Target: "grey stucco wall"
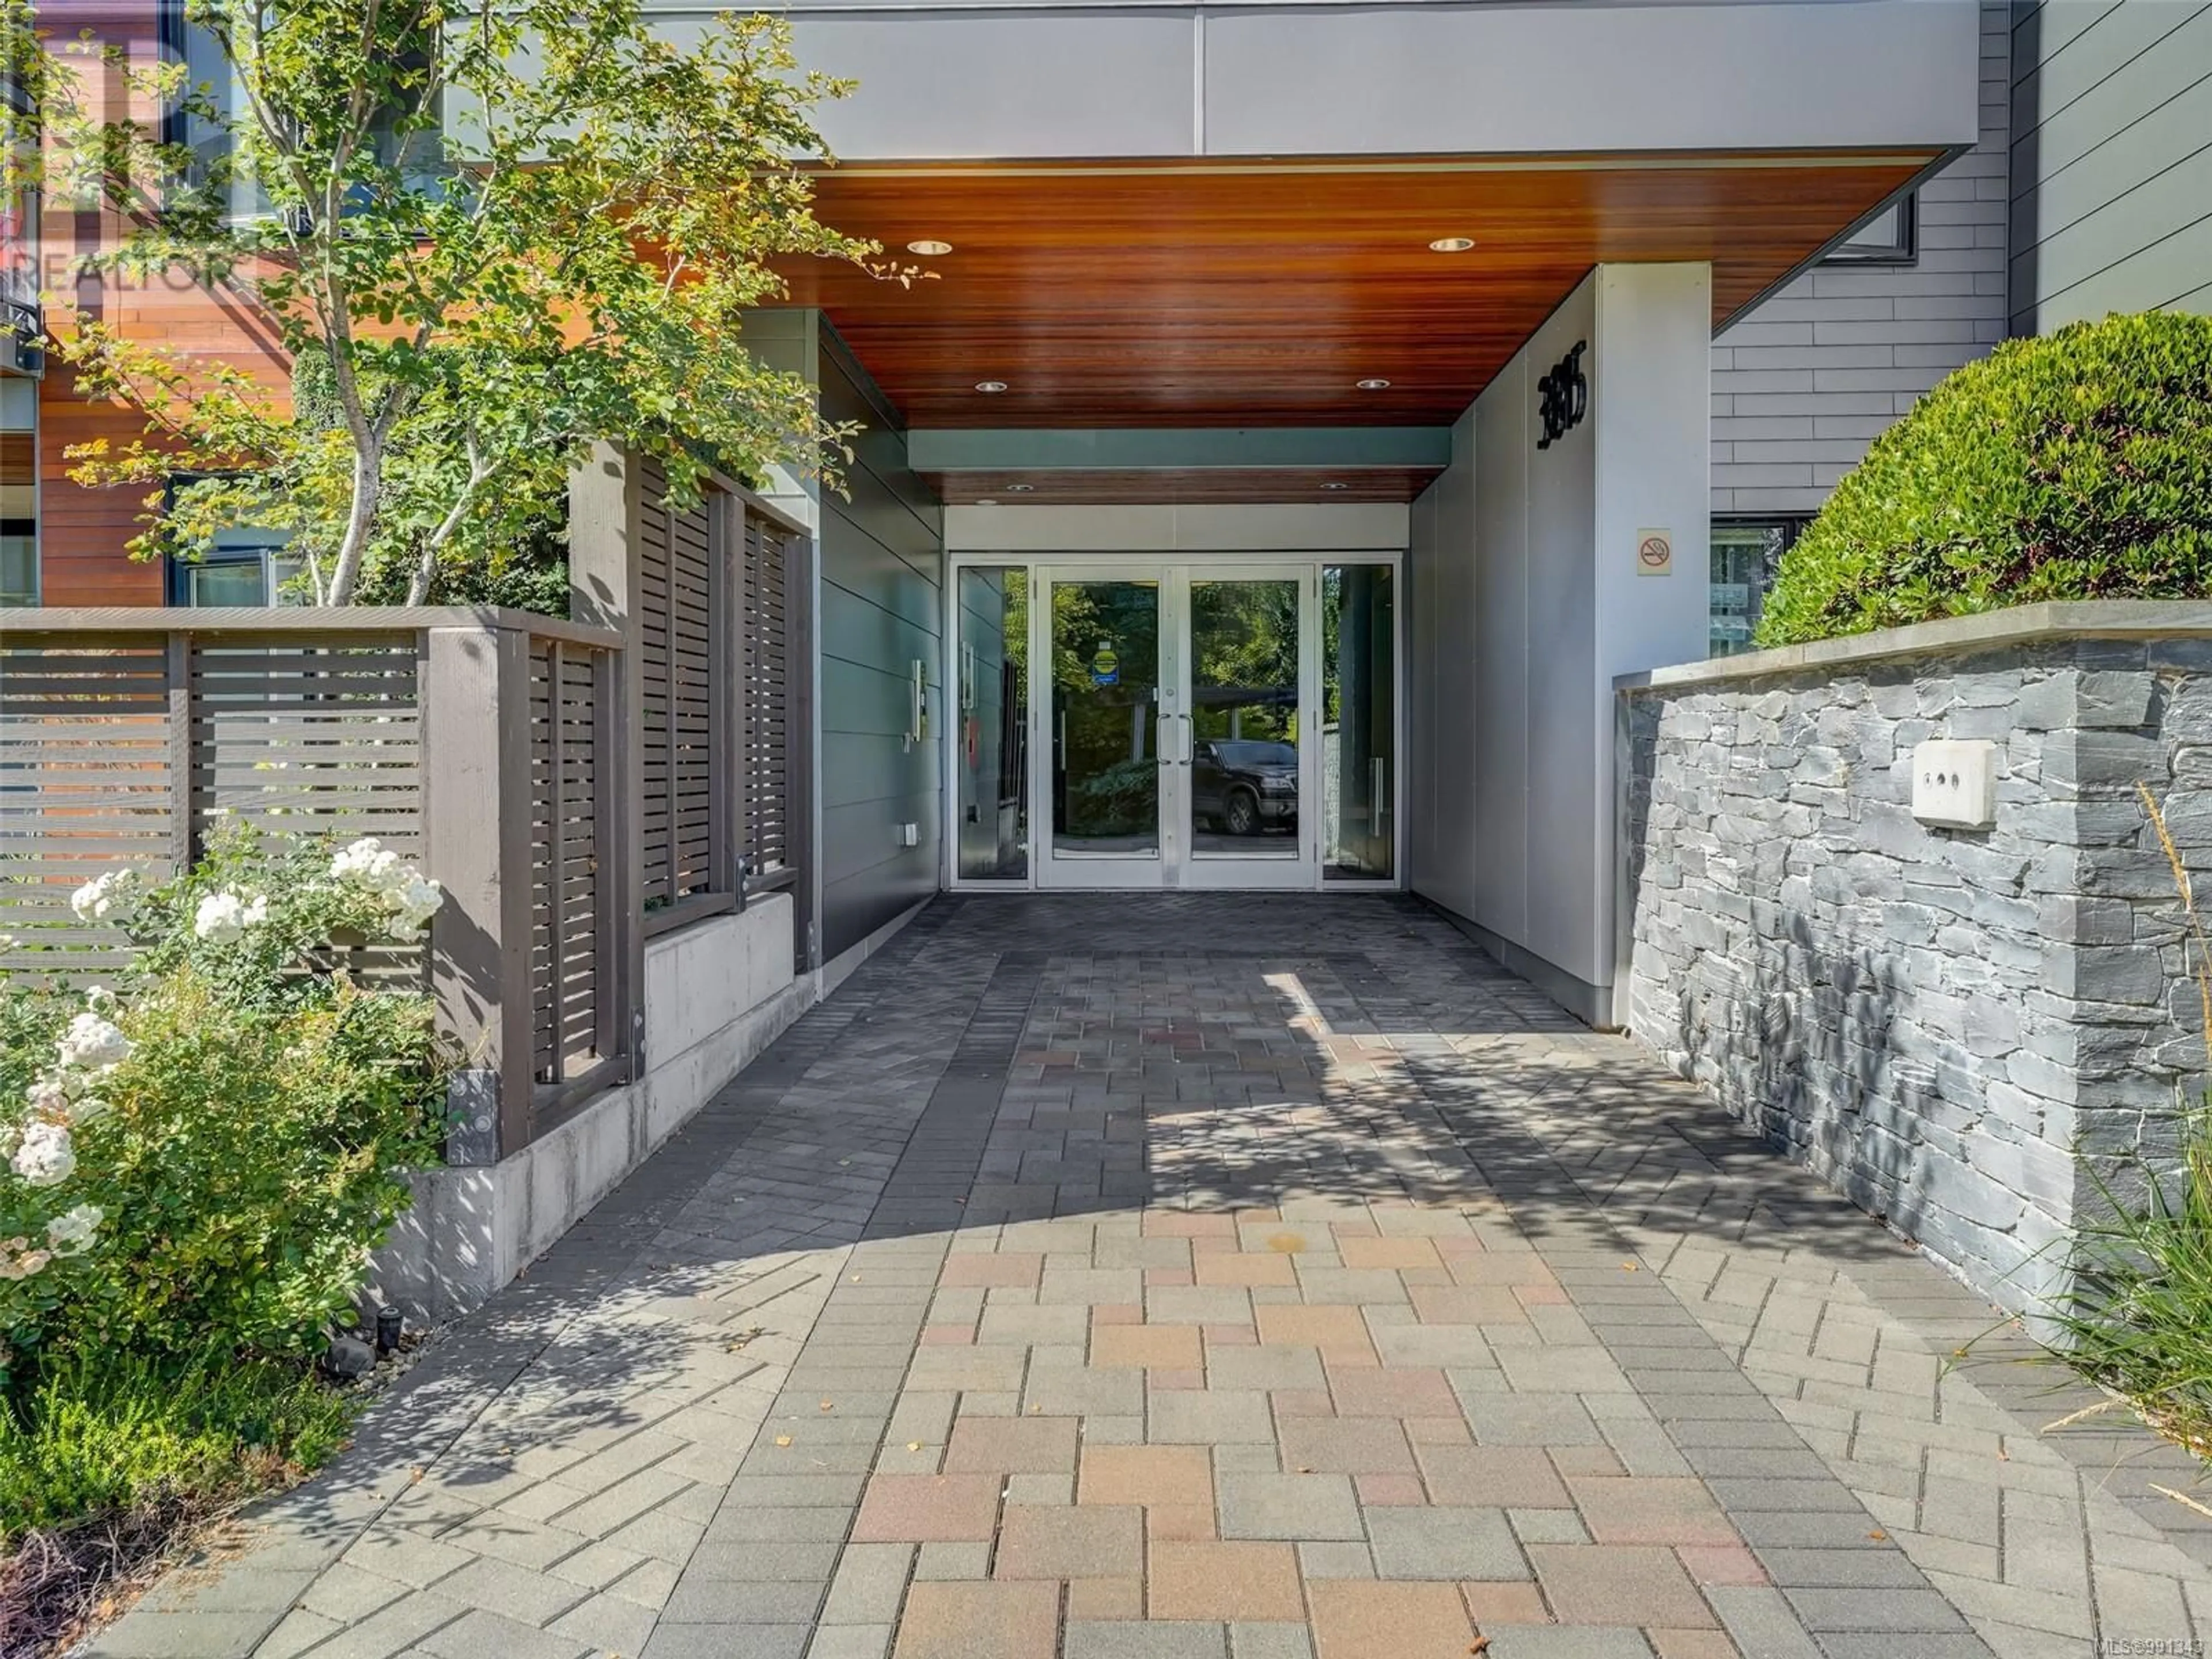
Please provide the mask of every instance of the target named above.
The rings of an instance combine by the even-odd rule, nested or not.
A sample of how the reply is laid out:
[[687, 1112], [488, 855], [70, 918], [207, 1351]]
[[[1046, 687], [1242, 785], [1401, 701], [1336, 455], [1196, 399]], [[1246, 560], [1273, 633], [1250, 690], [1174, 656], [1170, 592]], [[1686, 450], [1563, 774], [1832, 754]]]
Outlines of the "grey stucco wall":
[[[2077, 1153], [2160, 1144], [2203, 1067], [2197, 996], [2183, 957], [2173, 884], [2135, 790], [2151, 787], [2194, 868], [2212, 869], [2212, 636], [2194, 629], [2160, 638], [2037, 638], [1629, 692], [1621, 698], [1626, 1024], [1675, 1068], [1706, 1085], [1735, 1113], [2008, 1307], [2033, 1309], [2061, 1280], [2066, 1225], [2096, 1194]], [[1942, 737], [1990, 739], [1999, 757], [1996, 826], [1981, 833], [1929, 829], [1912, 817], [1908, 762], [1916, 744]]]
[[1717, 335], [1713, 348], [1712, 505], [1715, 513], [1808, 513], [1818, 510], [1838, 479], [1862, 458], [1869, 443], [1950, 371], [1990, 350], [2007, 333], [2006, 223], [2011, 42], [2006, 0], [1985, 0], [1980, 9], [1979, 142], [1918, 190], [1917, 254], [1909, 264], [1825, 264], [1805, 272]]
[[2013, 36], [2011, 302], [2014, 331], [2040, 334], [2074, 320], [2149, 308], [2212, 309], [2212, 0], [2102, 0], [2102, 3], [2056, 3], [2018, 5]]

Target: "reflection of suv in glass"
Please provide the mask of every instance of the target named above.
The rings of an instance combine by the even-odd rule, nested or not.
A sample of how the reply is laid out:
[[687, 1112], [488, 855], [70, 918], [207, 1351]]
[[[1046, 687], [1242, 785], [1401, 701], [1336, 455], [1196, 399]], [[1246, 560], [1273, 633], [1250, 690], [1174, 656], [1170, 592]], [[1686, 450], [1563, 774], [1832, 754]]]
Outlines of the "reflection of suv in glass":
[[1241, 836], [1256, 835], [1268, 829], [1294, 829], [1297, 816], [1298, 762], [1296, 746], [1284, 742], [1232, 739], [1200, 742], [1194, 749], [1193, 770], [1194, 810], [1199, 822]]

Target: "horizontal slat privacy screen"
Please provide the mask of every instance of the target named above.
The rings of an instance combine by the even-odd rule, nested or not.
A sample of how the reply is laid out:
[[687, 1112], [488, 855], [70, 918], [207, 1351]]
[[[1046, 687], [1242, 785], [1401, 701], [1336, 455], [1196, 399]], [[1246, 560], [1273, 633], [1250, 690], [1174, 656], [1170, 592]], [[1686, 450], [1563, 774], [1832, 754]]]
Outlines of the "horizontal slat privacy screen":
[[[426, 942], [370, 941], [348, 953], [355, 973], [424, 984], [440, 994], [441, 1023], [502, 1078], [500, 1150], [518, 1150], [579, 1093], [621, 1079], [632, 1000], [617, 951], [623, 867], [608, 855], [617, 635], [515, 611], [366, 610], [358, 632], [326, 611], [15, 612], [0, 631], [0, 967], [64, 985], [107, 979], [127, 963], [131, 940], [120, 927], [80, 923], [69, 901], [86, 881], [128, 865], [156, 884], [198, 856], [224, 825], [343, 842], [370, 835], [449, 883], [449, 900]], [[532, 1040], [517, 1059], [513, 1110], [495, 1041], [510, 1006]], [[500, 896], [507, 870], [528, 902], [507, 928]], [[498, 964], [511, 958], [517, 976], [511, 996]], [[433, 810], [446, 853], [433, 858]]]
[[574, 1079], [618, 1048], [620, 1012], [611, 1006], [610, 938], [603, 924], [613, 908], [611, 864], [600, 857], [600, 827], [610, 778], [605, 772], [608, 677], [606, 653], [536, 637], [530, 647], [528, 708], [531, 738], [532, 1073], [538, 1083], [556, 1084]]
[[739, 623], [739, 772], [741, 781], [739, 850], [749, 880], [757, 885], [787, 880], [793, 871], [793, 693], [791, 584], [794, 536], [763, 516], [748, 511], [744, 519], [741, 567], [742, 591]]
[[56, 610], [0, 613], [0, 968], [74, 984], [109, 977], [129, 959], [122, 930], [78, 922], [69, 901], [86, 881], [127, 864], [157, 883], [198, 856], [218, 826], [232, 823], [343, 842], [373, 835], [447, 884], [449, 900], [424, 943], [371, 942], [355, 955], [356, 970], [426, 982], [473, 1070], [497, 1077], [497, 1133], [486, 1140], [473, 1118], [452, 1155], [469, 1161], [514, 1152], [635, 1069], [642, 1028], [642, 939], [742, 907], [748, 889], [793, 887], [793, 951], [806, 966], [811, 947], [795, 816], [806, 784], [804, 684], [805, 533], [721, 479], [690, 509], [672, 508], [660, 470], [640, 462], [621, 479], [631, 538], [586, 539], [571, 555], [637, 569], [632, 607], [587, 624], [498, 608]]
[[790, 592], [795, 533], [726, 489], [711, 488], [699, 505], [680, 511], [669, 501], [665, 471], [649, 460], [640, 466], [638, 514], [642, 786], [641, 880], [648, 915], [738, 890], [786, 884], [793, 875], [793, 635]]
[[[216, 825], [240, 821], [271, 832], [351, 838], [374, 834], [408, 857], [420, 856], [424, 776], [415, 635], [392, 635], [198, 639], [186, 634], [0, 639], [0, 930], [41, 950], [0, 951], [0, 966], [77, 978], [120, 967], [128, 942], [118, 927], [79, 924], [69, 905], [83, 883], [126, 865], [157, 882], [197, 855]], [[377, 945], [360, 965], [373, 971], [421, 972], [420, 946]]]
[[717, 491], [688, 510], [678, 510], [668, 501], [666, 474], [657, 462], [641, 463], [641, 540], [644, 899], [649, 910], [672, 907], [688, 898], [732, 889], [731, 878], [716, 868], [714, 796], [723, 781], [716, 749], [726, 691], [715, 658], [726, 630], [714, 626], [717, 611], [730, 603], [714, 522], [726, 499]]

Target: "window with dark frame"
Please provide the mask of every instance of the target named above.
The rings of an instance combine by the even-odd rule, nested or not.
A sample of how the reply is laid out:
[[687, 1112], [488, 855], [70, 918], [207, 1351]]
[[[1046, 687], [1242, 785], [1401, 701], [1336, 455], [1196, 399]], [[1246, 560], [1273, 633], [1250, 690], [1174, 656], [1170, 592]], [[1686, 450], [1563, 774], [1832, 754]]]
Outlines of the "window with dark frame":
[[0, 379], [0, 607], [36, 606], [40, 598], [37, 530], [36, 424], [38, 381], [23, 378]]
[[1820, 262], [1825, 265], [1888, 265], [1911, 264], [1917, 258], [1917, 193], [1910, 192], [1894, 200], [1826, 252]]
[[1782, 558], [1810, 520], [1808, 514], [1718, 516], [1711, 521], [1709, 654], [1714, 658], [1741, 653], [1754, 648], [1753, 641], [1765, 597], [1771, 588]]

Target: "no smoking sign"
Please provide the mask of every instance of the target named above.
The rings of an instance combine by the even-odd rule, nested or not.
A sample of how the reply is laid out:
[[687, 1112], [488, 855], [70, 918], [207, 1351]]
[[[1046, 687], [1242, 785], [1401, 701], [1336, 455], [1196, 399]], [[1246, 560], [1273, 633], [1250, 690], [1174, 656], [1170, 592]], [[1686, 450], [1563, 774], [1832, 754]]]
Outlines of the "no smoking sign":
[[1641, 576], [1667, 576], [1671, 574], [1673, 558], [1671, 535], [1668, 530], [1648, 528], [1638, 531], [1637, 574]]

